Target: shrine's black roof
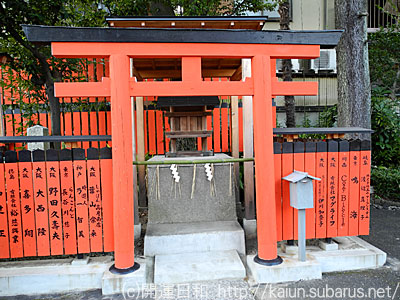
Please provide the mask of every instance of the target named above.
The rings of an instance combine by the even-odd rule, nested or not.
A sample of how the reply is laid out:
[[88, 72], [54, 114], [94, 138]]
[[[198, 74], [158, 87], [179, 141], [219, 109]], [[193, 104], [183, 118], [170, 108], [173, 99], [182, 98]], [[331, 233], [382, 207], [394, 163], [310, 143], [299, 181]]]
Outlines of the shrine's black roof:
[[173, 97], [166, 96], [162, 97], [158, 97], [157, 104], [157, 108], [161, 108], [173, 106], [206, 106], [211, 109], [215, 107], [219, 106], [220, 102], [218, 96], [185, 96]]
[[321, 45], [322, 49], [336, 46], [342, 34], [343, 30], [309, 31], [292, 31], [268, 30], [262, 31], [258, 30], [224, 29], [185, 29], [169, 28], [165, 29], [143, 28], [119, 28], [77, 27], [64, 27], [33, 25], [22, 25], [24, 31], [29, 41], [34, 42], [46, 43], [55, 42], [130, 42], [161, 43], [205, 43], [258, 44], [289, 44], [312, 45]]

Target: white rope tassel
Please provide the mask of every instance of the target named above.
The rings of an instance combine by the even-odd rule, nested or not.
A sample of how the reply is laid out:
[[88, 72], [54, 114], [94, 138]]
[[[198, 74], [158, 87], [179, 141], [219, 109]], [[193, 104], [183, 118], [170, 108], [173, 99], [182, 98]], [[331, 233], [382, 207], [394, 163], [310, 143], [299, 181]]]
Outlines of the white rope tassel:
[[191, 195], [191, 199], [193, 199], [194, 195], [195, 188], [196, 172], [196, 164], [194, 164], [193, 173], [192, 186]]
[[180, 179], [180, 178], [177, 165], [176, 164], [172, 164], [170, 168], [170, 169], [172, 172], [173, 177], [176, 183], [179, 183]]
[[[213, 176], [211, 182], [210, 181], [211, 185], [211, 196], [215, 197], [216, 196], [216, 192], [215, 177]], [[214, 174], [214, 166], [215, 165], [211, 164], [211, 170], [212, 174]]]
[[179, 188], [179, 196], [181, 197], [180, 177], [178, 169], [178, 167], [176, 164], [172, 164], [170, 168], [172, 175], [173, 181], [171, 187], [171, 193], [174, 189], [175, 199], [177, 196], [177, 191]]

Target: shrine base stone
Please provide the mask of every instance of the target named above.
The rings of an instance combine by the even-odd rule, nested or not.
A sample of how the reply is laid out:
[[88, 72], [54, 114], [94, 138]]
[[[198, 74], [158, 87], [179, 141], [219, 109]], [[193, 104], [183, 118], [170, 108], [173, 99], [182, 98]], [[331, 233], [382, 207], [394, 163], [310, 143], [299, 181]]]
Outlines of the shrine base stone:
[[229, 251], [178, 254], [162, 255], [157, 255], [155, 258], [154, 279], [154, 283], [159, 284], [166, 284], [190, 282], [225, 279], [244, 279], [246, 276], [246, 270], [238, 254], [234, 249]]
[[245, 255], [245, 246], [244, 231], [237, 221], [220, 221], [218, 222], [177, 223], [175, 224], [148, 224], [146, 234], [144, 240], [144, 252], [145, 256], [149, 256], [184, 253], [194, 253], [214, 251], [219, 251], [236, 250], [240, 255]]

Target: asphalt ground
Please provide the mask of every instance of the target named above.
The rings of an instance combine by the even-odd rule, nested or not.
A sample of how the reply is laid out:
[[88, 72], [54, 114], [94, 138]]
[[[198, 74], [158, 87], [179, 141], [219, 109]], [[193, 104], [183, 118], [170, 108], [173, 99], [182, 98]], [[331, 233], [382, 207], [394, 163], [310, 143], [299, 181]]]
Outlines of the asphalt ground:
[[323, 274], [323, 278], [319, 280], [302, 281], [285, 284], [267, 284], [251, 286], [244, 280], [229, 281], [225, 280], [190, 284], [157, 286], [149, 285], [140, 293], [135, 293], [128, 291], [124, 294], [109, 296], [102, 296], [100, 290], [77, 293], [59, 294], [32, 296], [0, 297], [3, 300], [40, 300], [44, 299], [65, 300], [110, 300], [133, 299], [141, 300], [150, 299], [165, 300], [169, 299], [194, 300], [242, 300], [289, 299], [383, 299], [400, 300], [400, 207], [393, 207], [374, 205], [371, 209], [371, 234], [362, 238], [387, 253], [387, 262], [382, 268], [360, 271], [342, 272]]

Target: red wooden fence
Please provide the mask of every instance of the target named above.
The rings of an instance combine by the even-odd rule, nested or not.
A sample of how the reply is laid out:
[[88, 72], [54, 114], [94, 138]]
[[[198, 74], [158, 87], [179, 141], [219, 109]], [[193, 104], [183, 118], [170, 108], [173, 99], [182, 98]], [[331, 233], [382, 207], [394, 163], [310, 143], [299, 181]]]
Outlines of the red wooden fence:
[[103, 148], [99, 150], [95, 148], [84, 149], [76, 148], [72, 150], [65, 149], [60, 151], [52, 150], [36, 150], [32, 152], [25, 150], [17, 152], [8, 150], [5, 154], [5, 163], [0, 153], [0, 207], [0, 258], [15, 258], [33, 256], [66, 255], [79, 253], [108, 252], [113, 251], [112, 202], [112, 196], [111, 148]]
[[322, 179], [314, 182], [314, 208], [306, 210], [306, 235], [307, 239], [342, 236], [369, 235], [370, 199], [370, 172], [371, 150], [370, 141], [344, 141], [328, 140], [330, 141], [306, 142], [296, 142], [274, 143], [275, 163], [276, 211], [278, 232], [278, 240], [286, 240], [297, 239], [297, 213], [290, 205], [290, 199], [289, 182], [280, 179], [290, 174], [294, 170], [307, 172], [311, 175]]

